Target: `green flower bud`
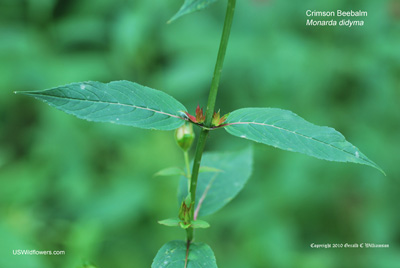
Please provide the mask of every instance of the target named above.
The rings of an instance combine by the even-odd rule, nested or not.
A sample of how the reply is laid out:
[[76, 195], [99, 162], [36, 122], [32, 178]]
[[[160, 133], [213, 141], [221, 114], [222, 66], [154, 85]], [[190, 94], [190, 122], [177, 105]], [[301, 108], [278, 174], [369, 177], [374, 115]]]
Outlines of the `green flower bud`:
[[195, 137], [194, 130], [193, 132], [193, 127], [191, 123], [186, 123], [176, 130], [175, 134], [175, 138], [180, 148], [185, 152], [189, 150], [192, 144]]
[[191, 201], [191, 195], [189, 194], [184, 201], [183, 200], [179, 211], [179, 218], [182, 222], [181, 227], [184, 228], [182, 225], [182, 224], [188, 227], [188, 225], [189, 227], [192, 219], [193, 219], [194, 211], [194, 201]]

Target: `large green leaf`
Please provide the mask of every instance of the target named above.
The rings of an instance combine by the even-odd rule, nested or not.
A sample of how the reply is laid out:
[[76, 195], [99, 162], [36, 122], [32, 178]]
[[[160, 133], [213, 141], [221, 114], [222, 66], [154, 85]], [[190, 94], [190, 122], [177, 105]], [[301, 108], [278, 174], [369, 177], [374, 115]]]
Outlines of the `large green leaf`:
[[218, 0], [185, 0], [184, 4], [182, 5], [180, 9], [169, 21], [169, 23], [184, 15], [203, 9], [209, 5], [217, 1]]
[[[220, 209], [232, 200], [242, 189], [249, 178], [252, 172], [253, 155], [251, 146], [238, 152], [220, 153], [205, 153], [202, 158], [202, 165], [215, 168], [215, 172], [200, 173], [198, 179], [196, 194], [196, 202], [195, 217], [209, 215]], [[187, 182], [187, 178], [182, 177], [179, 185], [178, 194], [178, 198], [179, 204], [187, 195], [188, 191]]]
[[[151, 268], [185, 268], [185, 263], [187, 247], [187, 243], [184, 241], [174, 240], [176, 241], [171, 241], [161, 247], [153, 261]], [[203, 243], [191, 243], [189, 249], [187, 268], [217, 268], [216, 261], [214, 254], [212, 250], [207, 244]]]
[[230, 113], [225, 129], [232, 135], [262, 143], [286, 150], [290, 151], [303, 153], [314, 157], [326, 160], [344, 162], [352, 162], [371, 166], [379, 170], [384, 173], [381, 168], [363, 154], [360, 150], [350, 143], [345, 140], [344, 136], [332, 128], [328, 127], [317, 126], [308, 122], [290, 111], [273, 108], [243, 108]]
[[182, 104], [166, 93], [131, 82], [127, 81], [116, 81], [105, 84], [104, 83], [88, 81], [90, 82], [74, 83], [42, 91], [38, 91], [16, 92], [37, 98], [60, 110], [86, 120], [100, 122], [108, 122], [148, 129], [169, 130], [175, 129], [181, 126], [184, 122], [181, 117], [181, 112], [187, 110]]

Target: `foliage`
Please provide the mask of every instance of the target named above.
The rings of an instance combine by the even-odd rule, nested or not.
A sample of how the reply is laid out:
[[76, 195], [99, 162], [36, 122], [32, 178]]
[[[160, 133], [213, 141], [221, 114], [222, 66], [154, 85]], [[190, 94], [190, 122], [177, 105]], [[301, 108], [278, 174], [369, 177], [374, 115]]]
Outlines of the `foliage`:
[[[106, 84], [94, 82], [75, 83], [44, 91], [24, 92], [19, 93], [35, 97], [61, 110], [86, 120], [98, 122], [107, 122], [149, 129], [168, 130], [176, 129], [184, 124], [186, 108], [172, 97], [160, 91], [152, 89], [127, 81], [119, 81]], [[369, 165], [383, 172], [381, 168], [369, 159], [353, 145], [346, 141], [343, 135], [331, 128], [316, 126], [306, 121], [292, 112], [273, 108], [243, 108], [230, 113], [226, 124], [214, 127], [224, 128], [232, 135], [262, 143], [286, 150], [302, 153], [326, 160], [344, 162], [351, 162]], [[200, 123], [196, 119], [195, 123]]]
[[170, 22], [171, 22], [184, 15], [189, 14], [196, 11], [203, 9], [209, 5], [218, 0], [185, 0], [184, 4], [183, 4], [179, 10], [169, 21]]
[[329, 127], [322, 127], [311, 124], [295, 114], [289, 111], [273, 108], [244, 108], [233, 112], [230, 114], [226, 129], [232, 135], [262, 143], [286, 150], [303, 153], [318, 158], [326, 160], [344, 162], [353, 162], [372, 166], [384, 173], [377, 165], [360, 152], [358, 148], [346, 141], [342, 134]]
[[[3, 215], [0, 226], [2, 242], [1, 253], [20, 247], [67, 250], [67, 256], [50, 258], [20, 258], [7, 253], [0, 261], [1, 267], [77, 267], [83, 255], [103, 267], [124, 267], [127, 263], [139, 267], [149, 267], [157, 247], [179, 235], [178, 229], [167, 232], [153, 220], [170, 216], [176, 212], [173, 195], [177, 181], [150, 177], [157, 171], [167, 166], [176, 165], [180, 156], [170, 133], [149, 132], [108, 124], [92, 124], [74, 119], [23, 98], [16, 98], [9, 93], [18, 90], [36, 90], [88, 79], [105, 82], [126, 79], [161, 89], [177, 98], [189, 108], [204, 104], [204, 89], [208, 86], [220, 29], [223, 0], [192, 20], [188, 17], [166, 27], [162, 24], [174, 13], [177, 2], [154, 3], [138, 1], [61, 1], [5, 1], [2, 5], [1, 49], [0, 148], [1, 210]], [[304, 16], [300, 11], [309, 8], [308, 4], [287, 2], [265, 4], [246, 0], [238, 8], [218, 100], [218, 105], [225, 112], [243, 107], [281, 107], [292, 110], [317, 124], [333, 126], [384, 166], [389, 178], [399, 178], [397, 149], [399, 145], [397, 123], [400, 119], [397, 106], [399, 61], [395, 9], [388, 6], [389, 2], [365, 1], [366, 5], [386, 16], [369, 16], [364, 29], [312, 29], [302, 27]], [[398, 191], [391, 180], [382, 180], [376, 172], [355, 166], [324, 162], [255, 145], [254, 174], [244, 190], [233, 203], [212, 218], [212, 228], [197, 233], [197, 240], [211, 243], [221, 265], [232, 267], [274, 266], [279, 267], [341, 267], [343, 259], [352, 267], [391, 267], [398, 263], [397, 226], [399, 222], [395, 207]], [[392, 250], [351, 254], [346, 251], [309, 251], [309, 243], [317, 241], [380, 241], [390, 243]], [[214, 150], [234, 151], [248, 144], [244, 141], [227, 137], [223, 131], [214, 131], [207, 145]], [[351, 9], [328, 0], [321, 8]]]
[[[187, 249], [187, 243], [184, 241], [179, 241], [175, 240], [169, 242], [162, 247], [157, 254], [151, 267], [154, 268], [162, 268], [166, 267], [173, 268], [180, 268], [185, 266], [185, 262]], [[200, 268], [217, 268], [215, 257], [210, 247], [203, 243], [192, 243], [189, 250], [188, 257], [189, 260], [187, 268], [193, 268], [197, 267]]]
[[73, 114], [79, 118], [97, 122], [108, 122], [148, 129], [167, 130], [171, 130], [180, 127], [183, 123], [180, 115], [186, 110], [184, 106], [170, 96], [160, 91], [149, 88], [127, 81], [116, 81], [106, 84], [95, 82], [91, 82], [75, 83], [39, 92], [20, 92], [23, 94], [35, 97], [67, 113]]
[[[196, 198], [195, 218], [212, 214], [219, 210], [229, 202], [240, 192], [251, 175], [253, 162], [252, 149], [250, 147], [243, 150], [235, 152], [228, 152], [220, 153], [216, 152], [212, 153], [204, 153], [202, 160], [202, 164], [207, 167], [215, 168], [218, 171], [203, 173], [199, 175]], [[188, 183], [187, 178], [181, 176], [178, 193], [178, 202], [180, 203], [188, 194]]]

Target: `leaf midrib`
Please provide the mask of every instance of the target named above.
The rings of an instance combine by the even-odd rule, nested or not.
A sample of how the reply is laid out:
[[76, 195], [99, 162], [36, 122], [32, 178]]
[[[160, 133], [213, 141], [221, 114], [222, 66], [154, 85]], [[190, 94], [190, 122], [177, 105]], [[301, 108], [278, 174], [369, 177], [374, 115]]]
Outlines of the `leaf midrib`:
[[[265, 123], [251, 122], [235, 122], [231, 123], [228, 123], [228, 127], [230, 125], [243, 125], [247, 124], [249, 125], [251, 124], [265, 126], [274, 128], [292, 133], [292, 134], [297, 135], [320, 143], [331, 147], [335, 149], [346, 153], [354, 157], [353, 153], [341, 149], [333, 145], [320, 140], [316, 139], [312, 137], [307, 136], [300, 133], [283, 128], [273, 125]], [[371, 161], [368, 161], [368, 159], [366, 159], [360, 156], [359, 160], [360, 159], [361, 159], [375, 166], [377, 165]]]
[[39, 95], [40, 96], [45, 96], [49, 98], [65, 100], [69, 100], [86, 102], [93, 103], [105, 104], [114, 105], [118, 105], [136, 108], [139, 109], [147, 110], [152, 112], [166, 115], [172, 117], [184, 120], [182, 117], [168, 113], [146, 107], [139, 106], [130, 104], [126, 104], [118, 102], [107, 102], [99, 100], [94, 100], [82, 99], [70, 97], [64, 97], [49, 95], [41, 93], [40, 94], [29, 92], [31, 93], [23, 93], [23, 94], [35, 96]]

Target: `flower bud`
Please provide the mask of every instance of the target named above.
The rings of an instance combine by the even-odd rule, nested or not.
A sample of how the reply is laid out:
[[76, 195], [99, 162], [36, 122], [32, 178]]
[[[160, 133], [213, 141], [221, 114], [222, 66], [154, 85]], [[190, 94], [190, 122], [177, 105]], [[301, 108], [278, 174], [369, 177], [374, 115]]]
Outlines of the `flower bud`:
[[189, 150], [192, 144], [195, 137], [194, 130], [193, 132], [193, 127], [191, 123], [186, 123], [176, 130], [175, 134], [175, 138], [180, 148], [185, 152]]
[[183, 200], [179, 211], [179, 219], [182, 221], [183, 225], [181, 223], [182, 228], [186, 228], [190, 226], [191, 220], [193, 219], [194, 211], [194, 201], [191, 200], [191, 195], [189, 194], [184, 201]]

